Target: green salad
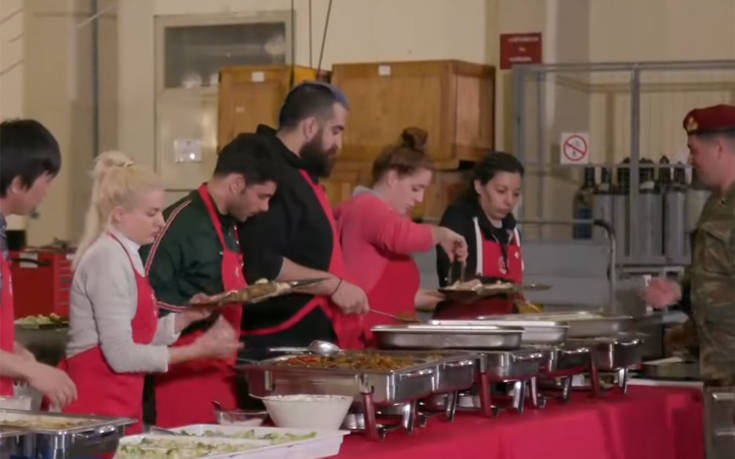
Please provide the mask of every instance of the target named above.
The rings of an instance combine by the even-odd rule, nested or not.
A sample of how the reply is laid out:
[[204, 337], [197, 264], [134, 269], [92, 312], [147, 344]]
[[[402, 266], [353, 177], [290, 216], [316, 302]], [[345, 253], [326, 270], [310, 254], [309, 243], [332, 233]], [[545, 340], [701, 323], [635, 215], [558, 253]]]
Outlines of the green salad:
[[139, 443], [133, 444], [124, 444], [119, 447], [116, 456], [119, 459], [190, 459], [203, 457], [215, 454], [221, 454], [242, 451], [256, 447], [256, 445], [249, 445], [222, 443], [217, 444], [185, 439], [181, 440], [175, 440], [143, 438]]
[[[263, 440], [268, 441], [272, 444], [278, 444], [287, 443], [314, 438], [317, 436], [316, 432], [312, 432], [303, 434], [270, 432], [262, 435], [256, 435], [255, 429], [244, 431], [240, 431], [236, 433], [229, 433], [225, 431], [207, 430], [202, 434], [205, 437], [220, 437], [255, 440]], [[183, 431], [182, 433], [189, 435], [197, 435], [191, 432]]]

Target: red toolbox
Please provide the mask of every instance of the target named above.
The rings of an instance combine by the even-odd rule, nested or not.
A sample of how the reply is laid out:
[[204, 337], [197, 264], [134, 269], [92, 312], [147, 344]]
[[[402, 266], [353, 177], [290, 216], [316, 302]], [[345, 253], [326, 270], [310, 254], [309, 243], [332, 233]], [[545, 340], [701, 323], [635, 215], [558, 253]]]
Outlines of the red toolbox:
[[47, 248], [27, 248], [22, 250], [9, 252], [10, 267], [12, 275], [16, 318], [40, 314], [47, 315], [53, 313], [68, 318], [70, 292], [73, 274], [72, 265], [73, 249]]

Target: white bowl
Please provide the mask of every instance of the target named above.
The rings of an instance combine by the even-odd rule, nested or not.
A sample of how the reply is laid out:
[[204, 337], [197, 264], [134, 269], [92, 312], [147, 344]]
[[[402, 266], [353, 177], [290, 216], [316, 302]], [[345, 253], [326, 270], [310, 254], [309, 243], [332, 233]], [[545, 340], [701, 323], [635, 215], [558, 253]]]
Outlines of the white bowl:
[[353, 396], [304, 394], [294, 395], [274, 395], [263, 397], [263, 401], [273, 422], [279, 427], [304, 428], [327, 430], [338, 430], [353, 400]]

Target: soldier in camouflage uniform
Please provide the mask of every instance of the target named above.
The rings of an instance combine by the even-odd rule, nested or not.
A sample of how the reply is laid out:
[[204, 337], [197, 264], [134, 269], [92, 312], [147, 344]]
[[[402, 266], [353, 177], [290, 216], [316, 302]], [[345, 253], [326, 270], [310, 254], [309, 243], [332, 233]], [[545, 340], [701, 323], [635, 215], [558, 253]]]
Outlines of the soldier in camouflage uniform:
[[[683, 124], [688, 136], [691, 163], [703, 185], [712, 192], [703, 209], [696, 228], [692, 236], [692, 259], [686, 275], [682, 297], [682, 288], [674, 282], [660, 278], [651, 282], [644, 295], [646, 302], [657, 307], [663, 307], [680, 301], [691, 302], [692, 320], [676, 331], [680, 338], [686, 335], [686, 330], [692, 330], [699, 348], [700, 374], [706, 387], [705, 404], [712, 402], [711, 392], [735, 393], [735, 107], [730, 105], [719, 105], [690, 111], [685, 118]], [[709, 437], [707, 458], [716, 458], [711, 442], [713, 437]], [[735, 425], [735, 413], [731, 422]], [[708, 438], [712, 429], [709, 425]]]

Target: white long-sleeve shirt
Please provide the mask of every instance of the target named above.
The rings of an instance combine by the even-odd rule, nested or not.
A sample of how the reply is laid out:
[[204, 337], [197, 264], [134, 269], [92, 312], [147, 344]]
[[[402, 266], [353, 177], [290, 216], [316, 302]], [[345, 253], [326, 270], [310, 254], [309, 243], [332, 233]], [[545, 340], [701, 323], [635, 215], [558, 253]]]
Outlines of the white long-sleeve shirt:
[[114, 229], [110, 229], [122, 245], [105, 232], [91, 245], [80, 261], [74, 273], [70, 295], [70, 327], [66, 355], [70, 357], [99, 345], [107, 362], [115, 372], [166, 372], [168, 367], [168, 345], [173, 343], [178, 337], [174, 327], [175, 313], [159, 318], [155, 335], [151, 344], [138, 344], [133, 341], [131, 323], [137, 309], [137, 289], [135, 276], [126, 252], [130, 257], [138, 274], [144, 275], [144, 268], [138, 250], [140, 246]]

